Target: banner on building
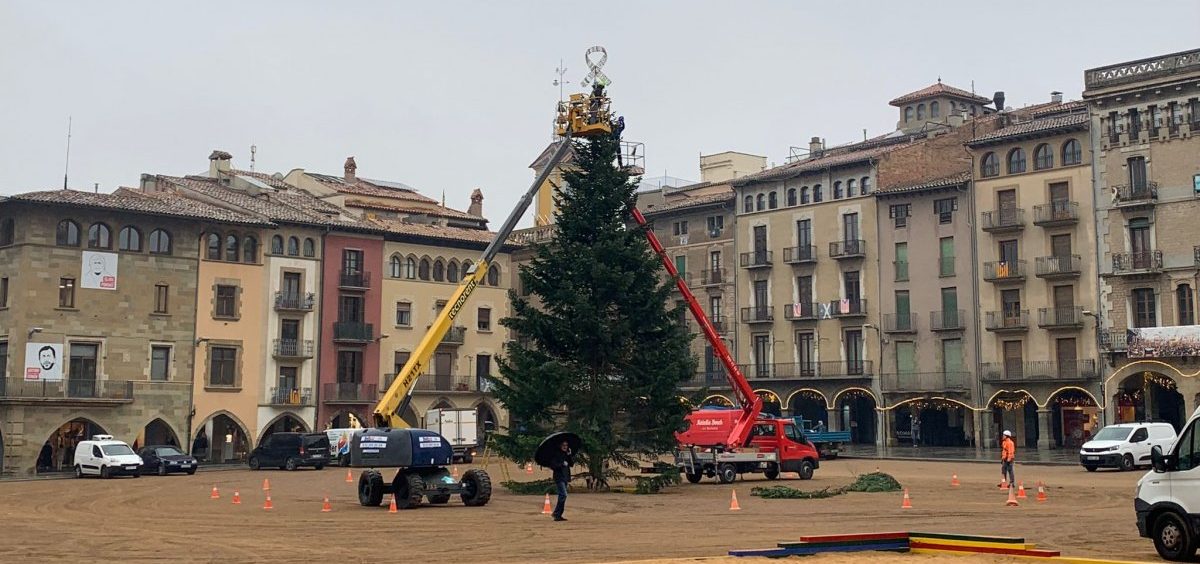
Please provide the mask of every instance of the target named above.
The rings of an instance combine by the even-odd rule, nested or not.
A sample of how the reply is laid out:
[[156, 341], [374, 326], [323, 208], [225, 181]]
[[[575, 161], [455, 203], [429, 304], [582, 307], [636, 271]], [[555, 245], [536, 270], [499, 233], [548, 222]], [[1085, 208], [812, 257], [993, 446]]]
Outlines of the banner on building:
[[28, 381], [61, 381], [63, 377], [62, 367], [63, 363], [63, 345], [50, 343], [26, 343], [24, 379]]
[[1168, 358], [1200, 356], [1200, 325], [1160, 327], [1128, 329], [1128, 337], [1127, 354], [1128, 358]]
[[83, 251], [82, 256], [81, 288], [88, 289], [115, 290], [117, 286], [117, 269], [118, 265], [117, 254], [89, 251]]

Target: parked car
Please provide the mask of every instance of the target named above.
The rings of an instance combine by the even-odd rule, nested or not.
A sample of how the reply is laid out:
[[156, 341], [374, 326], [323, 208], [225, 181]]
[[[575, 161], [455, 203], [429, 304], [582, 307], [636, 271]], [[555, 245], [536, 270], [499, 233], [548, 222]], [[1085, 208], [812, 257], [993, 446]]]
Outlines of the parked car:
[[328, 437], [322, 433], [279, 432], [266, 436], [250, 454], [248, 464], [253, 471], [265, 467], [277, 467], [288, 470], [295, 470], [303, 466], [311, 466], [320, 471], [329, 462], [330, 444]]
[[1200, 440], [1196, 437], [1200, 408], [1192, 416], [1177, 439], [1167, 446], [1154, 446], [1151, 450], [1152, 471], [1141, 477], [1137, 483], [1134, 504], [1139, 534], [1152, 539], [1159, 555], [1168, 560], [1191, 560], [1200, 544], [1200, 525], [1194, 517], [1200, 513], [1200, 449]]
[[1118, 468], [1122, 470], [1131, 470], [1138, 466], [1151, 464], [1151, 447], [1159, 446], [1165, 449], [1173, 443], [1176, 437], [1175, 429], [1171, 424], [1163, 422], [1145, 422], [1141, 423], [1123, 423], [1106, 426], [1080, 448], [1080, 464], [1089, 472], [1101, 467]]
[[186, 472], [189, 476], [196, 473], [198, 462], [194, 457], [181, 451], [177, 447], [169, 445], [152, 445], [141, 448], [138, 452], [143, 461], [142, 472], [155, 472], [162, 477], [173, 472]]
[[76, 447], [74, 453], [74, 469], [76, 478], [80, 478], [86, 475], [96, 475], [106, 479], [118, 475], [131, 475], [136, 478], [140, 476], [140, 471], [143, 460], [126, 443], [116, 440], [110, 435], [94, 435], [91, 440], [81, 441]]

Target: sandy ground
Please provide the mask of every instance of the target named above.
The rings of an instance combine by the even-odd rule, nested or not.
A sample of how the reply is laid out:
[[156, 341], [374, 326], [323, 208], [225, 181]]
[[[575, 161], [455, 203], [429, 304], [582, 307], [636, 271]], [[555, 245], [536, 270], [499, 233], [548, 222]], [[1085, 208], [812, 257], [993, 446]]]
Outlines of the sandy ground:
[[[769, 483], [759, 478], [734, 483], [742, 511], [729, 512], [730, 487], [707, 481], [698, 485], [684, 484], [663, 495], [577, 494], [568, 499], [568, 522], [554, 523], [541, 514], [542, 498], [512, 495], [498, 486], [504, 476], [494, 464], [490, 470], [498, 487], [488, 507], [469, 508], [457, 503], [389, 514], [385, 508], [361, 508], [344, 469], [251, 472], [247, 470], [202, 472], [192, 476], [65, 480], [0, 483], [0, 558], [3, 562], [76, 560], [230, 562], [335, 559], [342, 562], [384, 561], [431, 562], [622, 562], [631, 561], [720, 563], [746, 560], [719, 558], [734, 548], [766, 548], [802, 535], [902, 530], [1016, 536], [1068, 555], [1157, 561], [1151, 541], [1137, 537], [1132, 505], [1133, 487], [1141, 472], [1086, 472], [1080, 467], [1018, 467], [1017, 474], [1031, 491], [1019, 508], [1005, 508], [1006, 496], [997, 489], [998, 465], [837, 459], [823, 464], [812, 481], [784, 480], [777, 481], [809, 490], [848, 483], [854, 474], [880, 470], [891, 473], [910, 489], [914, 509], [900, 511], [900, 493], [854, 493], [822, 500], [764, 500], [750, 495], [750, 487]], [[1008, 562], [998, 558], [879, 555], [827, 555], [804, 560], [816, 564], [860, 562]], [[274, 511], [263, 511], [262, 479], [270, 478]], [[1034, 503], [1037, 479], [1047, 482], [1049, 503]], [[324, 495], [330, 496], [333, 512], [320, 512]], [[963, 487], [950, 489], [950, 474], [957, 472]], [[234, 488], [241, 490], [242, 506], [230, 504]], [[214, 484], [220, 489], [221, 500], [208, 499]], [[517, 480], [529, 478], [509, 464]]]

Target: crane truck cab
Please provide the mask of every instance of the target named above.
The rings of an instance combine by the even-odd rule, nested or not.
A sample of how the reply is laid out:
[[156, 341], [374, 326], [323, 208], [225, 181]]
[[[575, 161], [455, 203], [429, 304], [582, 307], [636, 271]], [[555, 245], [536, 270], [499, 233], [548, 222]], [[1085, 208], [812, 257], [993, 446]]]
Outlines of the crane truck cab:
[[690, 483], [699, 483], [703, 477], [717, 478], [720, 483], [731, 483], [741, 474], [760, 473], [770, 480], [775, 480], [784, 472], [796, 472], [801, 479], [810, 479], [819, 465], [819, 453], [792, 420], [760, 415], [751, 427], [747, 443], [732, 449], [703, 445], [718, 445], [730, 434], [730, 430], [743, 414], [741, 410], [726, 408], [703, 408], [692, 412], [686, 418], [686, 430], [676, 434], [680, 447], [675, 456], [676, 464]]

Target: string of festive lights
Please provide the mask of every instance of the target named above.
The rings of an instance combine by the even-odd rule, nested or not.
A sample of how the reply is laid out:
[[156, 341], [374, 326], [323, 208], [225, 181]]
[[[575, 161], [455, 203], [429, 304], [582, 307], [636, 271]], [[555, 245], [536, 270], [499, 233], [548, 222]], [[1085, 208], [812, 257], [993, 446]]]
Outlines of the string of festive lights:
[[1024, 395], [1019, 397], [1016, 399], [1006, 399], [998, 398], [993, 402], [995, 406], [1000, 408], [1005, 411], [1012, 411], [1023, 408], [1030, 400], [1030, 396]]

